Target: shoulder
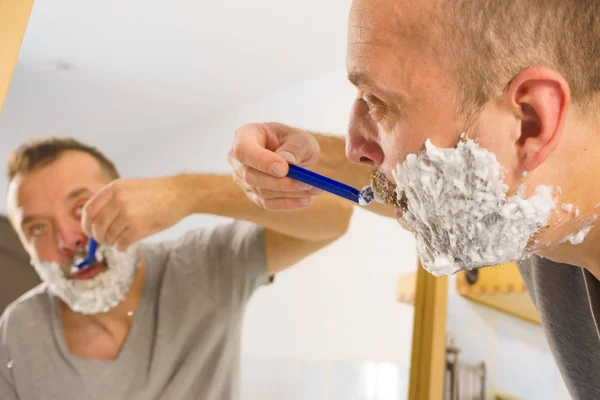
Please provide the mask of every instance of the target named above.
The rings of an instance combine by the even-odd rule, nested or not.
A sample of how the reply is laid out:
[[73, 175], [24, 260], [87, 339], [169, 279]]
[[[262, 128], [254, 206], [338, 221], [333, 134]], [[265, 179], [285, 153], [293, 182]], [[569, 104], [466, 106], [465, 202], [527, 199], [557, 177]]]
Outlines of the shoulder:
[[48, 291], [48, 287], [44, 282], [25, 293], [9, 305], [4, 311], [0, 317], [0, 341], [4, 342], [10, 336], [25, 332], [30, 329], [32, 323], [38, 324], [46, 317], [50, 317], [51, 297]]
[[201, 297], [210, 297], [218, 304], [229, 304], [234, 292], [245, 292], [248, 280], [253, 280], [253, 275], [266, 275], [267, 271], [264, 253], [264, 228], [241, 220], [212, 227], [192, 229], [184, 233], [177, 239], [161, 243], [162, 253], [164, 257], [164, 273], [161, 279], [161, 286], [168, 291], [177, 288], [176, 296], [185, 298], [190, 302]]
[[530, 295], [537, 307], [556, 307], [557, 303], [565, 304], [574, 301], [587, 300], [587, 294], [583, 271], [578, 267], [567, 264], [558, 263], [548, 259], [537, 256], [533, 257], [518, 263], [519, 269], [524, 282]]
[[244, 251], [250, 246], [264, 242], [264, 232], [263, 228], [254, 224], [243, 221], [233, 221], [233, 222], [211, 227], [193, 229], [186, 232], [175, 240], [163, 243], [171, 261], [180, 264], [195, 264], [203, 260], [215, 262]]

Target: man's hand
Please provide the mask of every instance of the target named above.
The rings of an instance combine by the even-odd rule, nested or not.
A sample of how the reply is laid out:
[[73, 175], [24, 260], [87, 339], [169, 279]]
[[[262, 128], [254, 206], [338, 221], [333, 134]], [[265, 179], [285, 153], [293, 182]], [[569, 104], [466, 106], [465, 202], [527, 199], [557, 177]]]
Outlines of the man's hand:
[[85, 205], [82, 216], [82, 227], [86, 235], [94, 237], [99, 243], [114, 245], [121, 251], [125, 250], [132, 244], [144, 238], [168, 228], [181, 220], [185, 215], [185, 208], [178, 204], [178, 193], [170, 178], [160, 178], [156, 179], [121, 179], [114, 181], [95, 194]]
[[233, 147], [229, 154], [229, 162], [234, 169], [233, 178], [244, 190], [249, 199], [262, 208], [273, 211], [292, 211], [306, 208], [311, 205], [313, 196], [320, 194], [322, 191], [305, 184], [286, 177], [289, 163], [305, 167], [311, 167], [316, 163], [319, 157], [319, 145], [313, 135], [308, 132], [276, 123], [250, 124], [238, 129]]

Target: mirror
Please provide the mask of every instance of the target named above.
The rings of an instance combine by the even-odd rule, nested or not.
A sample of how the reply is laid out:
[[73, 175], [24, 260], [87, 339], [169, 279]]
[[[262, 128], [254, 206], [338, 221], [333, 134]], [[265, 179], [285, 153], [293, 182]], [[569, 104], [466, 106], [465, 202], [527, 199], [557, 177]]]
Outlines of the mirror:
[[[52, 136], [71, 137], [99, 148], [117, 165], [123, 177], [149, 178], [182, 173], [230, 174], [227, 157], [237, 127], [246, 122], [275, 120], [325, 133], [344, 134], [355, 91], [347, 81], [344, 62], [348, 2], [305, 1], [296, 3], [265, 0], [250, 2], [132, 2], [126, 3], [38, 2], [34, 5], [0, 121], [0, 157], [5, 161], [13, 149], [30, 139]], [[319, 399], [338, 400], [364, 399], [393, 400], [407, 398], [413, 326], [413, 305], [396, 301], [396, 283], [401, 276], [416, 271], [416, 254], [412, 237], [398, 227], [396, 222], [357, 208], [346, 236], [277, 276], [274, 283], [256, 290], [246, 309], [241, 338], [241, 400]], [[228, 218], [198, 214], [144, 241], [149, 244], [174, 240], [191, 229], [208, 229], [228, 223]], [[231, 364], [211, 378], [214, 383], [227, 378], [238, 366]], [[9, 360], [15, 379], [26, 379], [18, 369], [19, 359]], [[172, 345], [183, 337], [160, 337], [162, 347]], [[6, 199], [2, 197], [0, 212], [7, 214]], [[76, 395], [80, 382], [73, 382], [71, 389]], [[26, 265], [21, 273], [30, 274], [34, 270]], [[6, 282], [8, 271], [2, 269], [2, 281]], [[150, 350], [142, 347], [139, 359]], [[0, 186], [9, 184], [2, 174]], [[202, 338], [201, 328], [192, 337]], [[135, 371], [146, 368], [134, 363]]]

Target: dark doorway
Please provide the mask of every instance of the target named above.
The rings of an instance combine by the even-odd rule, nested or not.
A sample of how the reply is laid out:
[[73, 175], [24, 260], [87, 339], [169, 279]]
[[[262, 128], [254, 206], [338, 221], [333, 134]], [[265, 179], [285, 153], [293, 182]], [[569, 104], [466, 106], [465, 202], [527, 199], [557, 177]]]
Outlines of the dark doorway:
[[40, 283], [40, 279], [31, 265], [29, 256], [24, 249], [17, 235], [14, 231], [8, 220], [5, 216], [0, 215], [0, 314], [13, 301], [30, 289]]

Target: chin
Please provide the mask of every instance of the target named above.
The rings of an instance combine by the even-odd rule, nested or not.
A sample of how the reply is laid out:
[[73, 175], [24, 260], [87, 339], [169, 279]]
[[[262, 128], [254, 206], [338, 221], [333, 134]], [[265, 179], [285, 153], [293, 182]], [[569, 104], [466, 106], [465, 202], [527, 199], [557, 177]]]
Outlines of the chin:
[[138, 255], [139, 245], [133, 245], [125, 252], [119, 252], [113, 247], [106, 247], [100, 249], [106, 261], [99, 261], [94, 266], [78, 271], [70, 280], [63, 275], [63, 270], [55, 263], [49, 263], [38, 260], [33, 260], [32, 264], [44, 282], [48, 284], [50, 292], [61, 299], [71, 310], [84, 314], [95, 314], [107, 312], [118, 305], [126, 296], [135, 278], [138, 262]]

